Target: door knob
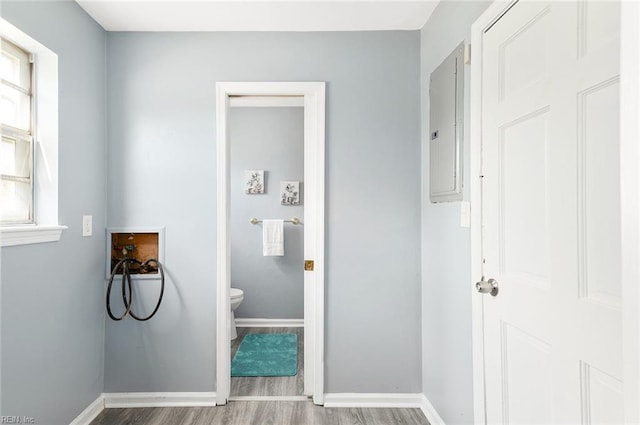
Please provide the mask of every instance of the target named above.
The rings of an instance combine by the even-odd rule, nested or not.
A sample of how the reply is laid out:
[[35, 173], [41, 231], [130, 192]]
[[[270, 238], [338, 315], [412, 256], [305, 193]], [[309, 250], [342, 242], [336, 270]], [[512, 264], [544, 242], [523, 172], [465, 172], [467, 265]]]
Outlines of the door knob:
[[476, 290], [480, 293], [484, 294], [488, 293], [495, 297], [499, 291], [498, 287], [498, 283], [495, 279], [491, 278], [486, 282], [483, 277], [481, 281], [480, 281], [475, 284]]

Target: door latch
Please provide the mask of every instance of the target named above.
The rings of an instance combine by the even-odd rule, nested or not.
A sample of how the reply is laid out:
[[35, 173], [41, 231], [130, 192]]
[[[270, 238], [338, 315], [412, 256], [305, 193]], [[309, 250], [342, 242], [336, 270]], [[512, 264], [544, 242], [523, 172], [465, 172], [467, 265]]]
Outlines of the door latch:
[[307, 271], [314, 271], [314, 260], [305, 260], [304, 263], [304, 270]]

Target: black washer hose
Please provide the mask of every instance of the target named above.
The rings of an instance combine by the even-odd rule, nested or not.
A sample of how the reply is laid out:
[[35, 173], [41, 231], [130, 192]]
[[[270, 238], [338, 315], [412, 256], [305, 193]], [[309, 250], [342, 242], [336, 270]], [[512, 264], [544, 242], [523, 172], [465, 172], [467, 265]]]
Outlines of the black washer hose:
[[[161, 263], [154, 259], [149, 259], [143, 263], [142, 263], [141, 267], [146, 267], [150, 263], [155, 263], [157, 266], [161, 276], [161, 285], [160, 294], [156, 305], [154, 309], [151, 314], [146, 317], [139, 317], [135, 315], [132, 309], [130, 309], [129, 314], [135, 319], [139, 321], [146, 321], [152, 318], [157, 312], [161, 304], [163, 297], [165, 282], [164, 272]], [[126, 306], [127, 302], [124, 290], [123, 293], [123, 300]], [[130, 305], [134, 304], [131, 297], [131, 299]]]
[[[110, 277], [106, 297], [106, 306], [107, 312], [110, 318], [115, 321], [119, 321], [126, 317], [130, 313], [131, 307], [133, 301], [132, 284], [128, 269], [127, 260], [123, 259], [118, 262], [114, 268]], [[125, 278], [127, 281], [127, 285], [131, 303], [125, 302], [125, 312], [119, 317], [114, 316], [111, 309], [110, 300], [111, 291], [114, 278], [120, 268], [122, 268], [122, 289], [123, 299], [125, 299]]]
[[[163, 268], [161, 263], [154, 259], [150, 259], [142, 263], [135, 259], [130, 259], [126, 258], [118, 262], [114, 268], [109, 281], [106, 301], [107, 311], [110, 318], [117, 321], [121, 320], [128, 315], [139, 321], [146, 321], [152, 318], [157, 312], [161, 304], [163, 298], [165, 283], [165, 278]], [[139, 317], [132, 311], [133, 297], [131, 278], [129, 271], [129, 264], [134, 262], [140, 264], [142, 268], [147, 266], [151, 263], [155, 263], [160, 271], [161, 279], [161, 288], [159, 297], [155, 307], [151, 314], [146, 317]], [[125, 308], [125, 312], [120, 318], [113, 316], [110, 305], [110, 295], [114, 276], [122, 266], [122, 297]], [[128, 298], [125, 289], [125, 276], [128, 283]]]

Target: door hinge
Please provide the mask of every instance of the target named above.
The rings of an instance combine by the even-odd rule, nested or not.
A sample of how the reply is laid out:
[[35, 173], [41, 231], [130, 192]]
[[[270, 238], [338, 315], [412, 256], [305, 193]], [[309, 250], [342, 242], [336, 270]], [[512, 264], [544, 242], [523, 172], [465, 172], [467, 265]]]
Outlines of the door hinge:
[[466, 44], [464, 47], [463, 58], [464, 64], [470, 64], [471, 62], [471, 44]]

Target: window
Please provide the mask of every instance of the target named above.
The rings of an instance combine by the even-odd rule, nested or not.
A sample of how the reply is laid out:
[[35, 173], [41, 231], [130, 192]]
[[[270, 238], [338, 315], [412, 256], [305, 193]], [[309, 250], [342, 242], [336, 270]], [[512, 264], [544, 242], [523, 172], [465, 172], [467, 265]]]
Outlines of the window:
[[4, 19], [0, 18], [1, 55], [0, 64], [0, 247], [57, 241], [66, 227], [58, 224], [58, 55]]
[[1, 135], [0, 150], [0, 223], [7, 224], [15, 223], [22, 224], [34, 222], [33, 211], [33, 132], [34, 126], [32, 108], [33, 101], [32, 66], [31, 54], [5, 39], [1, 39], [0, 74], [1, 79], [0, 96]]

